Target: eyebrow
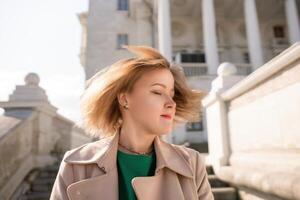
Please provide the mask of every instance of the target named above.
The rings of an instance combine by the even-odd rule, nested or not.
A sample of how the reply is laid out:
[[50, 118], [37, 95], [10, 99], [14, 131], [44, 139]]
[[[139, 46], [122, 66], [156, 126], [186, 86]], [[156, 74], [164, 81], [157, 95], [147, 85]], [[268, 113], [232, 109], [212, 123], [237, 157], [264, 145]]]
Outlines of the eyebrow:
[[[150, 86], [153, 86], [158, 85], [162, 87], [167, 88], [166, 85], [159, 83], [155, 83]], [[174, 87], [173, 89], [170, 90], [174, 92]]]

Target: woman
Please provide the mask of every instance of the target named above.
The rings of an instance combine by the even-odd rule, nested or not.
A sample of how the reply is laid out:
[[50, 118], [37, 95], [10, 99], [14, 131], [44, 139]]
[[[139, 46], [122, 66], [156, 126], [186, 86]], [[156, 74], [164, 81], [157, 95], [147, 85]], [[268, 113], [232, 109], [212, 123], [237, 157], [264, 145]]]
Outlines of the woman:
[[141, 46], [125, 46], [128, 50], [140, 56], [139, 57], [122, 60], [103, 70], [94, 75], [88, 82], [86, 90], [81, 99], [81, 105], [84, 121], [84, 127], [88, 133], [101, 139], [81, 146], [66, 152], [60, 166], [52, 191], [50, 199], [55, 200], [77, 199], [96, 200], [138, 199], [143, 200], [180, 200], [187, 199], [214, 200], [208, 180], [203, 157], [196, 151], [183, 146], [170, 144], [159, 138], [171, 132], [179, 123], [195, 120], [199, 120], [201, 111], [200, 102], [205, 94], [200, 91], [191, 90], [188, 86], [182, 71], [179, 67], [172, 65], [153, 48]]

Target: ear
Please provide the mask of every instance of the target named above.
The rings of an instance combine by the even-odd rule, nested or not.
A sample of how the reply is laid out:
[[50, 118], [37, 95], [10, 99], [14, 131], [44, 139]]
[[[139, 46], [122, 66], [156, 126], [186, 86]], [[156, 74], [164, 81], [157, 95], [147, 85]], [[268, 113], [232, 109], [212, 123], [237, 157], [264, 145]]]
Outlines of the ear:
[[128, 104], [128, 102], [127, 98], [126, 93], [121, 93], [117, 95], [118, 101], [121, 106], [124, 106], [127, 102]]

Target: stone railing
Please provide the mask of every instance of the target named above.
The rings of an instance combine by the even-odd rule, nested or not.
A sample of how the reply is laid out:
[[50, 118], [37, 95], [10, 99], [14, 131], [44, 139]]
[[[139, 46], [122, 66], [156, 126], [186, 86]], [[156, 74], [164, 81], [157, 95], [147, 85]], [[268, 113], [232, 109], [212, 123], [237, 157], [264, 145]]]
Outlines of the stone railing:
[[35, 168], [40, 168], [54, 163], [57, 159], [56, 155], [61, 154], [70, 149], [93, 140], [85, 135], [83, 130], [79, 128], [70, 120], [56, 113], [57, 109], [49, 103], [42, 89], [37, 85], [38, 81], [37, 75], [30, 74], [25, 86], [18, 86], [8, 102], [0, 102], [0, 106], [6, 111], [0, 117], [0, 200], [8, 200], [16, 190], [29, 172]]
[[214, 81], [211, 92], [202, 102], [206, 110], [210, 160], [218, 177], [236, 186], [240, 189], [240, 194], [243, 199], [251, 199], [259, 197], [265, 199], [300, 199], [300, 120], [300, 42], [292, 46], [242, 80], [240, 80], [231, 73], [221, 72], [218, 78]]
[[32, 113], [26, 120], [19, 120], [15, 118], [10, 117], [0, 116], [1, 129], [0, 150], [0, 156], [1, 160], [0, 165], [0, 199], [9, 199], [10, 196], [29, 171], [35, 167], [36, 163], [32, 152], [37, 149], [33, 149], [33, 144], [34, 132], [32, 131], [34, 118], [36, 117], [36, 113]]

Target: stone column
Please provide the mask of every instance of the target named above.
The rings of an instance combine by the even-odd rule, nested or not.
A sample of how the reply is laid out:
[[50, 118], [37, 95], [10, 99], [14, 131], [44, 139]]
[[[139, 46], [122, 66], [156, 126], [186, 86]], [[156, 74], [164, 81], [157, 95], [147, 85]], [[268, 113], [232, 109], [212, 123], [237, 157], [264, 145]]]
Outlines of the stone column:
[[205, 110], [206, 116], [207, 130], [209, 153], [209, 160], [213, 167], [217, 175], [220, 167], [228, 165], [231, 152], [230, 147], [229, 131], [228, 116], [228, 105], [226, 101], [221, 94], [228, 89], [244, 78], [243, 76], [236, 75], [237, 68], [233, 64], [229, 63], [222, 63], [219, 67], [217, 71], [217, 78], [213, 80], [211, 86], [211, 90], [207, 96], [202, 100], [202, 104]]
[[216, 23], [214, 9], [214, 4], [213, 0], [202, 0], [202, 9], [203, 17], [202, 15], [203, 22], [203, 26], [204, 44], [205, 56], [208, 69], [208, 73], [216, 75], [217, 73], [217, 69], [219, 64], [218, 51], [217, 42], [216, 27]]
[[261, 39], [258, 21], [257, 13], [256, 8], [256, 4], [255, 0], [244, 0], [244, 10], [245, 14], [246, 30], [247, 34], [248, 46], [251, 64], [252, 64], [252, 69], [254, 70], [263, 65], [264, 64], [262, 48]]
[[300, 41], [300, 32], [299, 21], [299, 17], [297, 11], [296, 4], [295, 0], [285, 0], [285, 10], [287, 21], [288, 26], [289, 40], [291, 45], [298, 41]]
[[[158, 10], [158, 36], [159, 50], [162, 55], [169, 61], [172, 61], [172, 45], [171, 30], [170, 9], [170, 4], [169, 0], [157, 0]], [[170, 143], [172, 143], [173, 133], [169, 133], [161, 138]]]
[[158, 6], [158, 30], [159, 50], [165, 58], [169, 60], [170, 62], [172, 59], [172, 53], [171, 30], [170, 11], [170, 4], [169, 0], [157, 0]]

